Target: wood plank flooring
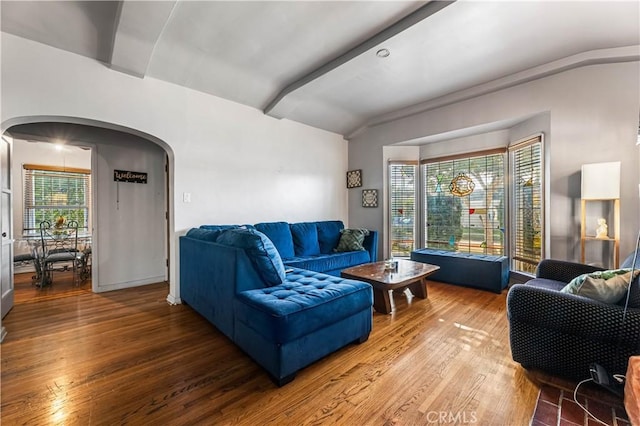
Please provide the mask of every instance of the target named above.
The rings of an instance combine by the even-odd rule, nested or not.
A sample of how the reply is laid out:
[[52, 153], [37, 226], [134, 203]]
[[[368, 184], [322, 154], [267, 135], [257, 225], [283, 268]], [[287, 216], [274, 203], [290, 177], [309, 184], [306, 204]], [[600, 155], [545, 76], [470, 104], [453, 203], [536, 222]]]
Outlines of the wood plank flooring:
[[429, 281], [429, 298], [425, 300], [394, 294], [396, 312], [390, 315], [374, 314], [373, 330], [367, 343], [347, 347], [300, 371], [294, 381], [281, 388], [276, 388], [264, 371], [210, 324], [186, 305], [171, 306], [167, 304], [168, 285], [164, 283], [100, 294], [87, 292], [30, 303], [18, 303], [2, 322], [9, 333], [1, 346], [1, 420], [3, 425], [25, 424], [32, 425], [64, 424], [69, 425], [155, 424], [258, 425], [417, 425], [440, 424], [528, 425], [534, 408], [539, 387], [534, 378], [511, 360], [505, 306], [506, 292], [499, 295]]

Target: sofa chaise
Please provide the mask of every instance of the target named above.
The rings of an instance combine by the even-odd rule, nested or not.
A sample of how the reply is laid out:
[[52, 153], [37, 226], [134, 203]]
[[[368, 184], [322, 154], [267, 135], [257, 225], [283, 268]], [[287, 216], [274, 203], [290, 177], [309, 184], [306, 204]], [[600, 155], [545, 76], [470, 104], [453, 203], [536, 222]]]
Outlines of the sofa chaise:
[[[371, 330], [373, 293], [369, 284], [328, 274], [359, 261], [371, 261], [372, 253], [331, 253], [329, 245], [336, 244], [340, 237], [341, 222], [332, 221], [319, 226], [304, 225], [308, 239], [285, 241], [284, 222], [244, 227], [236, 226], [205, 226], [193, 229], [180, 238], [180, 284], [181, 300], [203, 316], [266, 370], [277, 385], [281, 386], [293, 380], [298, 370], [353, 342], [360, 343], [366, 341]], [[308, 228], [314, 229], [318, 236], [315, 249], [298, 252], [296, 247], [310, 240]], [[289, 255], [287, 266], [282, 261], [279, 250]], [[273, 236], [273, 241], [264, 233], [257, 229], [265, 230]], [[322, 270], [302, 269], [297, 264]], [[369, 242], [375, 242], [375, 235], [369, 234]]]

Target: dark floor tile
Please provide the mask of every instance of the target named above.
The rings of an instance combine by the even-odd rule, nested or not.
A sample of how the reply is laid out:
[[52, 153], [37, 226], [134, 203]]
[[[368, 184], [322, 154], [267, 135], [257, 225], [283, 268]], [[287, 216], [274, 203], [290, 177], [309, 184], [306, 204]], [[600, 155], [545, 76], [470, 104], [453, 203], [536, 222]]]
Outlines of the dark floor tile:
[[533, 418], [542, 423], [548, 425], [553, 425], [557, 424], [558, 414], [558, 406], [554, 404], [544, 401], [538, 401], [534, 414]]
[[585, 426], [582, 424], [580, 424], [569, 421], [564, 419], [560, 419], [558, 423], [556, 423], [560, 426]]
[[561, 403], [561, 419], [567, 420], [577, 424], [584, 425], [585, 421], [585, 414], [584, 410], [573, 401], [565, 398]]
[[543, 385], [540, 390], [539, 400], [544, 401], [550, 402], [555, 404], [559, 403], [561, 395], [561, 390], [555, 387], [550, 386], [546, 385]]
[[586, 406], [590, 413], [597, 418], [602, 421], [606, 423], [611, 424], [613, 418], [612, 407], [604, 403], [591, 399], [589, 399]]

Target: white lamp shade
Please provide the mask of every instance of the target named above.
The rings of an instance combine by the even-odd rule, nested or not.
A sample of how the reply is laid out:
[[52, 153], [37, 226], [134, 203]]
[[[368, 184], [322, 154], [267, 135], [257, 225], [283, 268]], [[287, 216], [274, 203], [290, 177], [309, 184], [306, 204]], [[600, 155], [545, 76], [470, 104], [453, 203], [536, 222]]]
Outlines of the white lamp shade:
[[620, 162], [608, 162], [604, 163], [600, 163], [586, 164], [582, 166], [582, 175], [581, 198], [587, 200], [616, 199], [620, 199]]

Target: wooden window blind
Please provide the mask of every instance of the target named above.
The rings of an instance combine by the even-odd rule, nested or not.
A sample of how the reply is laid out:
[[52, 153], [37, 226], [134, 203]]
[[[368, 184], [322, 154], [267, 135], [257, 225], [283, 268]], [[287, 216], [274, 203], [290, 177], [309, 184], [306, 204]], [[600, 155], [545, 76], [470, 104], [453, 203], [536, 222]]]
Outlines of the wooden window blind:
[[416, 203], [416, 193], [418, 162], [411, 162], [393, 161], [389, 163], [388, 173], [389, 175], [389, 220], [390, 236], [389, 240], [390, 248], [389, 252], [391, 257], [409, 257], [411, 252], [415, 246]]
[[89, 170], [83, 169], [68, 169], [46, 166], [30, 165], [23, 165], [24, 173], [24, 197], [23, 230], [25, 234], [38, 232], [42, 221], [53, 223], [61, 216], [68, 220], [77, 220], [80, 229], [88, 230], [89, 222], [89, 211], [91, 203], [91, 175]]
[[511, 250], [512, 270], [520, 272], [533, 273], [542, 258], [543, 226], [543, 167], [542, 142], [541, 137], [537, 137], [510, 147], [511, 165], [513, 179], [512, 192], [513, 201], [512, 228], [512, 245]]

